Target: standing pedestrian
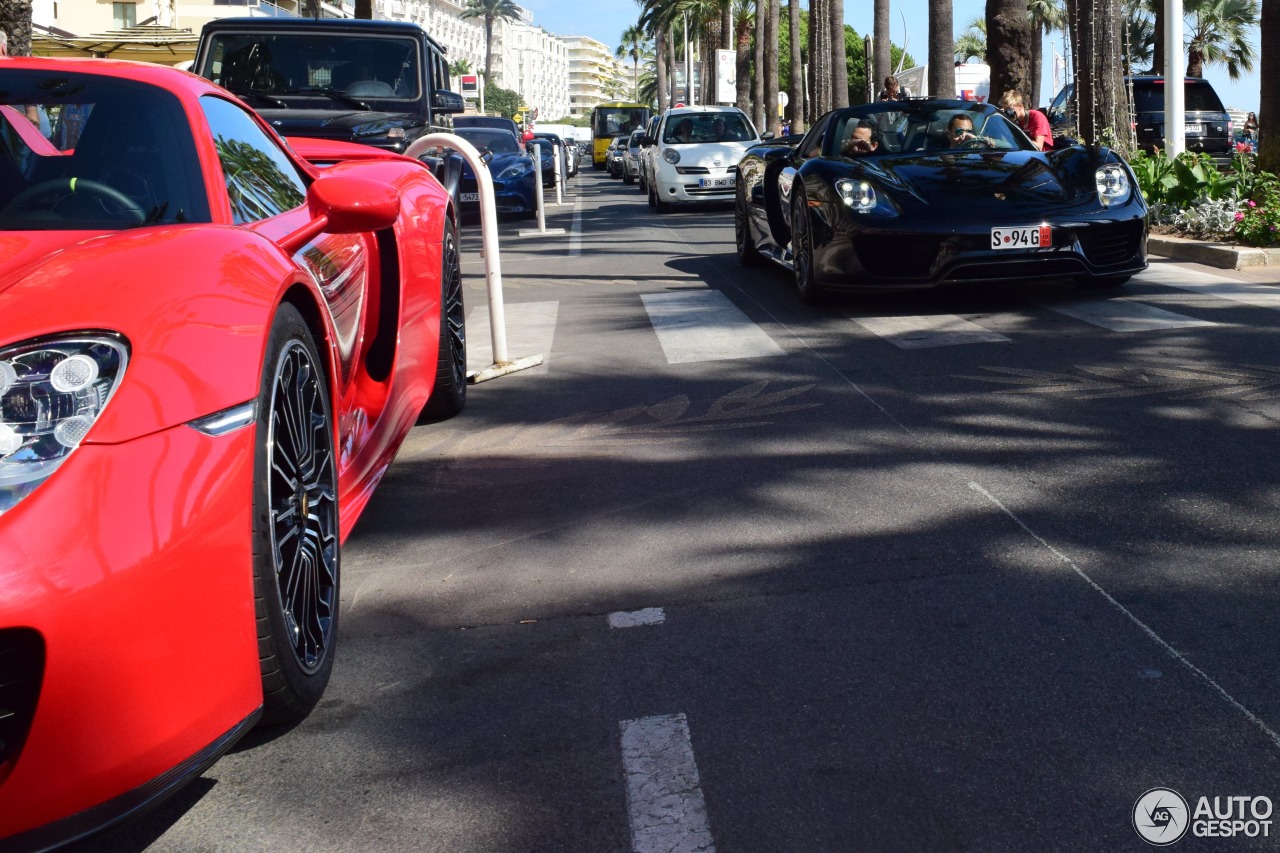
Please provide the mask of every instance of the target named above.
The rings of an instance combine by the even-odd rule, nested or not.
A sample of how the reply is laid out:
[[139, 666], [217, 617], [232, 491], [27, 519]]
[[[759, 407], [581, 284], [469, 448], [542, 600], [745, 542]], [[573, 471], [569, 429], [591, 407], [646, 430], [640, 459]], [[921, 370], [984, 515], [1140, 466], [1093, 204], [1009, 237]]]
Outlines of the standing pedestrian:
[[1052, 149], [1052, 131], [1047, 118], [1038, 110], [1028, 108], [1024, 97], [1018, 90], [1007, 90], [1001, 98], [1000, 105], [1015, 121], [1026, 134], [1038, 150]]
[[1243, 135], [1246, 140], [1251, 141], [1256, 140], [1258, 132], [1259, 126], [1255, 112], [1249, 112], [1246, 120], [1243, 125]]
[[909, 92], [901, 88], [899, 81], [894, 76], [890, 75], [885, 78], [884, 83], [884, 87], [877, 96], [877, 100], [881, 101], [892, 100], [900, 100], [909, 96]]

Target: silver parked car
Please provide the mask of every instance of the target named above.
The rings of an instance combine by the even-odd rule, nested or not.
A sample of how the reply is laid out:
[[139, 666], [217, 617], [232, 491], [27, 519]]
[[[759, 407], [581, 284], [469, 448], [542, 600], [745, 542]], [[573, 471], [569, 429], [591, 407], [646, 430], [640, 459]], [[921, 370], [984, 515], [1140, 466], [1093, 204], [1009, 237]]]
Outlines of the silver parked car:
[[645, 129], [636, 129], [630, 136], [627, 143], [626, 155], [624, 159], [623, 182], [628, 185], [636, 182], [641, 174], [640, 156], [641, 152], [640, 140], [644, 137]]

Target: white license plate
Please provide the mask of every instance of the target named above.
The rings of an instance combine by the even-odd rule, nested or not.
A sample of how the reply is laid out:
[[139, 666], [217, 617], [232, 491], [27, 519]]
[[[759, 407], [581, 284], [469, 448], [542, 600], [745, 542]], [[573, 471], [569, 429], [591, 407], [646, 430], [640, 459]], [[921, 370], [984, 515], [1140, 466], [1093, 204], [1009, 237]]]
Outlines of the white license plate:
[[1001, 250], [1006, 249], [1029, 249], [1052, 246], [1050, 226], [1033, 226], [1029, 227], [1010, 227], [991, 228], [991, 245], [993, 249]]
[[479, 192], [465, 192], [459, 194], [459, 200], [462, 202], [479, 202]]
[[699, 188], [733, 188], [735, 185], [735, 175], [722, 178], [707, 178], [699, 179], [698, 184]]
[[1202, 132], [1202, 126], [1199, 124], [1186, 124], [1184, 127], [1184, 135], [1200, 135]]

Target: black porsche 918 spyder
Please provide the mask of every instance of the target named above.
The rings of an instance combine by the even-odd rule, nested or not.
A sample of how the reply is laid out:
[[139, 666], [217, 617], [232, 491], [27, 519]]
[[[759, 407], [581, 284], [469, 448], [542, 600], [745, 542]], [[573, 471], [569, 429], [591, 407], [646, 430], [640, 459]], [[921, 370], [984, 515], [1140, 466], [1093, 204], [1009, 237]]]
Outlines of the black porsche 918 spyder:
[[768, 258], [793, 271], [801, 300], [812, 303], [825, 290], [891, 290], [990, 280], [1070, 278], [1084, 287], [1118, 287], [1146, 267], [1147, 207], [1127, 162], [1110, 149], [1059, 140], [1052, 150], [1040, 152], [1015, 123], [989, 104], [964, 101], [912, 99], [869, 104], [827, 112], [796, 144], [764, 143], [748, 151], [737, 168], [735, 218], [737, 253], [744, 266]]

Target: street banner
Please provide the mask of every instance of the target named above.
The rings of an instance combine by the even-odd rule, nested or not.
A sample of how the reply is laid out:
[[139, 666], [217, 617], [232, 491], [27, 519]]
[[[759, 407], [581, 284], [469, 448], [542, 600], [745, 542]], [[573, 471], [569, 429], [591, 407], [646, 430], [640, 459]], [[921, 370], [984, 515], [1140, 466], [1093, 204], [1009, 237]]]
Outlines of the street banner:
[[716, 49], [716, 99], [719, 104], [733, 104], [737, 98], [736, 75], [736, 50], [730, 50]]

